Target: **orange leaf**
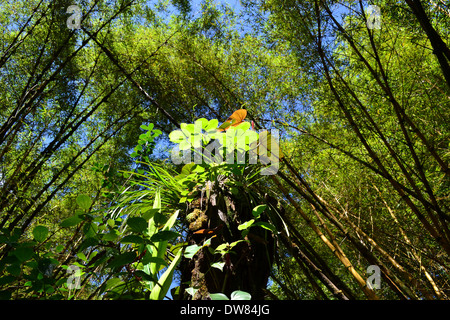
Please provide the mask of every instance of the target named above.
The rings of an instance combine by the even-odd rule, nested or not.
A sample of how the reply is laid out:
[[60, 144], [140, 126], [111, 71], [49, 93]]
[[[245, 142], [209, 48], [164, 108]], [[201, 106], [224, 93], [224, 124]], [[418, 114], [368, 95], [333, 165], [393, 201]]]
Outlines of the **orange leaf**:
[[214, 234], [215, 231], [212, 229], [201, 229], [192, 233], [194, 234], [209, 235]]
[[220, 131], [225, 131], [231, 126], [235, 127], [236, 126], [243, 122], [243, 121], [247, 115], [247, 110], [243, 109], [238, 109], [240, 110], [236, 110], [218, 129]]

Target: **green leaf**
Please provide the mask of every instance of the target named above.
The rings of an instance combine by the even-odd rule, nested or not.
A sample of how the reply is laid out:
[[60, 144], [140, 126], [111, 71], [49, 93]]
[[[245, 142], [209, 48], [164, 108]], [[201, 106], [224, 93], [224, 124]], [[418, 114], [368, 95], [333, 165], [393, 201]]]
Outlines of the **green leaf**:
[[111, 219], [109, 219], [108, 218], [107, 223], [111, 228], [114, 228], [115, 224], [115, 220]]
[[118, 278], [112, 278], [107, 281], [105, 286], [105, 290], [110, 290], [120, 285], [124, 284], [123, 280], [122, 280]]
[[102, 234], [102, 240], [105, 241], [115, 241], [119, 236], [118, 232], [116, 230], [112, 230], [108, 233]]
[[147, 126], [145, 125], [141, 125], [140, 128], [144, 130], [151, 131], [153, 129], [154, 125], [155, 124], [151, 123]]
[[77, 203], [81, 208], [86, 210], [89, 209], [92, 204], [92, 201], [89, 196], [82, 194], [77, 196], [76, 201]]
[[16, 249], [11, 253], [15, 256], [22, 262], [24, 262], [32, 258], [32, 257], [34, 253], [33, 249], [29, 247], [20, 247]]
[[267, 205], [259, 205], [254, 208], [253, 207], [252, 214], [255, 218], [259, 218], [262, 213], [267, 207]]
[[273, 225], [267, 222], [257, 222], [252, 225], [257, 226], [261, 226], [263, 228], [268, 230], [272, 232], [276, 232], [276, 227]]
[[198, 290], [198, 288], [188, 287], [190, 288], [186, 288], [185, 291], [186, 292], [190, 295], [192, 296], [196, 295], [195, 294]]
[[214, 293], [210, 294], [211, 301], [212, 300], [230, 300], [225, 294], [221, 293]]
[[202, 128], [206, 131], [212, 130], [217, 128], [219, 121], [216, 119], [212, 119], [212, 121], [211, 119], [205, 127]]
[[199, 165], [196, 165], [194, 169], [193, 168], [192, 172], [199, 173], [205, 172], [205, 168]]
[[42, 242], [47, 238], [48, 232], [49, 231], [47, 227], [43, 226], [37, 226], [33, 229], [32, 233], [34, 237], [35, 240], [39, 242]]
[[60, 226], [65, 228], [67, 227], [71, 227], [76, 225], [83, 221], [83, 220], [76, 215], [71, 217], [70, 217], [64, 220], [60, 223]]
[[193, 162], [189, 163], [183, 166], [181, 171], [180, 175], [184, 175], [188, 176], [191, 172], [194, 166], [195, 166], [197, 165]]
[[21, 270], [22, 272], [20, 265], [16, 264], [11, 264], [13, 265], [9, 265], [6, 269], [9, 273], [16, 277], [20, 276]]
[[223, 271], [223, 267], [225, 266], [225, 262], [214, 262], [216, 263], [212, 263], [211, 266], [212, 267], [216, 268], [222, 271]]
[[134, 272], [135, 276], [140, 277], [143, 279], [143, 280], [156, 282], [159, 279], [156, 279], [150, 275], [145, 272], [141, 270], [138, 270]]
[[76, 254], [81, 260], [86, 261], [87, 259], [84, 253], [83, 252], [79, 252]]
[[79, 248], [79, 251], [82, 251], [90, 247], [96, 246], [98, 243], [98, 239], [94, 237], [88, 237], [82, 242]]
[[120, 242], [123, 243], [134, 243], [138, 244], [140, 243], [144, 243], [144, 239], [141, 237], [137, 235], [128, 235], [124, 237], [123, 237]]
[[156, 208], [152, 208], [148, 209], [146, 208], [144, 213], [144, 209], [141, 211], [143, 212], [142, 217], [147, 221], [154, 217], [160, 210], [161, 209]]
[[150, 263], [154, 263], [158, 265], [168, 266], [166, 265], [168, 265], [166, 261], [162, 258], [158, 257], [152, 257], [151, 254], [147, 253], [146, 253], [142, 259], [141, 262], [145, 265], [149, 264]]
[[189, 136], [189, 134], [194, 134], [195, 129], [195, 125], [194, 124], [190, 124], [182, 123], [180, 125], [181, 130], [186, 134]]
[[169, 138], [171, 142], [176, 143], [180, 143], [186, 140], [187, 138], [184, 133], [180, 130], [174, 130], [176, 131], [172, 131], [169, 135]]
[[186, 258], [191, 259], [202, 247], [195, 244], [193, 245], [189, 245], [191, 246], [186, 247], [184, 255]]
[[88, 223], [83, 226], [83, 231], [85, 235], [87, 238], [94, 237], [95, 237], [96, 234], [98, 230], [98, 225], [95, 223]]
[[200, 125], [202, 129], [206, 129], [204, 128], [208, 127], [209, 121], [205, 118], [201, 118], [197, 119], [194, 123], [194, 125], [196, 124]]
[[231, 300], [251, 300], [251, 295], [249, 293], [242, 291], [237, 290], [231, 293]]
[[226, 251], [228, 247], [229, 249], [229, 244], [227, 243], [223, 243], [219, 245], [215, 250], [217, 252], [221, 252], [225, 250]]
[[139, 136], [139, 140], [140, 138], [145, 144], [145, 142], [150, 140], [150, 141], [152, 140], [151, 137], [150, 137], [146, 134], [142, 134]]
[[140, 233], [146, 230], [148, 225], [147, 221], [144, 218], [140, 217], [132, 217], [127, 219], [127, 225], [133, 232]]
[[151, 300], [160, 300], [164, 299], [165, 296], [169, 289], [172, 282], [173, 276], [174, 271], [178, 264], [181, 260], [182, 256], [182, 250], [179, 250], [169, 267], [166, 270], [161, 277], [158, 282], [160, 284], [159, 286], [155, 286], [151, 292], [150, 297]]
[[231, 249], [239, 243], [242, 242], [246, 241], [244, 240], [238, 240], [233, 242], [229, 245], [230, 249]]
[[127, 252], [114, 257], [111, 261], [107, 266], [107, 268], [113, 268], [125, 265], [131, 263], [135, 260], [136, 256], [137, 255], [133, 252]]
[[164, 230], [166, 231], [161, 231], [153, 235], [150, 240], [154, 242], [167, 241], [174, 239], [180, 236], [181, 235], [177, 232], [172, 231], [168, 230]]
[[243, 223], [238, 226], [238, 230], [244, 230], [250, 228], [251, 226], [255, 221], [256, 220], [252, 219], [248, 221]]

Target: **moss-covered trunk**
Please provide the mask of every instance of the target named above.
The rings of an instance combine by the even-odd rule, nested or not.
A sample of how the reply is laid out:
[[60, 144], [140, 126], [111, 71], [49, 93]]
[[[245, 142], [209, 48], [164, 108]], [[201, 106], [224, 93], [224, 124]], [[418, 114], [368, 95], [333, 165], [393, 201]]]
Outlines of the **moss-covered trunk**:
[[[192, 202], [187, 218], [189, 225], [188, 239], [189, 245], [195, 244], [201, 246], [211, 237], [211, 245], [203, 247], [192, 259], [185, 259], [182, 263], [182, 274], [181, 297], [185, 299], [209, 299], [209, 293], [225, 293], [229, 298], [232, 291], [239, 290], [250, 293], [253, 299], [263, 299], [274, 255], [274, 240], [271, 232], [260, 227], [251, 227], [249, 233], [244, 237], [238, 227], [242, 223], [253, 219], [252, 210], [256, 205], [262, 204], [260, 199], [256, 196], [252, 196], [242, 190], [238, 193], [233, 194], [222, 184], [218, 186], [217, 182], [212, 188], [211, 192], [204, 192], [197, 200]], [[222, 255], [212, 252], [220, 245], [226, 243], [230, 244], [240, 240], [244, 240], [235, 245], [230, 252]], [[189, 287], [198, 289], [193, 297], [189, 296], [184, 290]], [[220, 261], [223, 265], [222, 270], [210, 265]]]

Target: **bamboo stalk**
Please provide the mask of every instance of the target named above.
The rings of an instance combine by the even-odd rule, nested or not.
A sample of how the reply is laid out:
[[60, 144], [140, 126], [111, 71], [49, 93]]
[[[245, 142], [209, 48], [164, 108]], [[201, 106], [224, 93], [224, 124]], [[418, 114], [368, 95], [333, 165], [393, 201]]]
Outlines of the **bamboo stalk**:
[[[420, 262], [420, 257], [415, 249], [411, 246], [410, 250], [415, 259], [419, 262], [420, 268], [422, 272], [424, 272], [425, 276], [429, 282], [433, 289], [436, 295], [440, 300], [447, 297], [443, 291], [439, 288], [431, 276], [428, 271]], [[394, 212], [385, 200], [381, 197], [381, 193], [379, 189], [373, 184], [374, 189], [379, 193], [381, 199], [391, 216], [393, 220], [397, 226], [402, 236], [407, 244], [412, 245], [411, 241], [401, 226]]]
[[316, 225], [306, 214], [300, 207], [292, 198], [276, 177], [272, 175], [271, 178], [291, 204], [305, 221], [308, 225], [327, 246], [338, 259], [342, 262], [345, 267], [354, 278], [367, 297], [372, 300], [378, 300], [379, 298], [372, 289], [367, 286], [366, 282], [356, 270], [343, 252], [339, 245], [333, 244], [320, 230]]

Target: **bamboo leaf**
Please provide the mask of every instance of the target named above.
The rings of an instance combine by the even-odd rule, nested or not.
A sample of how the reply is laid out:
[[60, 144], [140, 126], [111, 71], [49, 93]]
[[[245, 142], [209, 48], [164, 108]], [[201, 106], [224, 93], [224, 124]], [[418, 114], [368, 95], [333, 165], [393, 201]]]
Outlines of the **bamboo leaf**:
[[159, 286], [155, 286], [151, 292], [150, 297], [151, 300], [162, 300], [165, 296], [170, 287], [171, 283], [172, 283], [173, 275], [174, 272], [176, 267], [180, 261], [182, 256], [183, 250], [179, 250], [175, 257], [167, 269], [163, 274], [157, 283], [161, 284]]

